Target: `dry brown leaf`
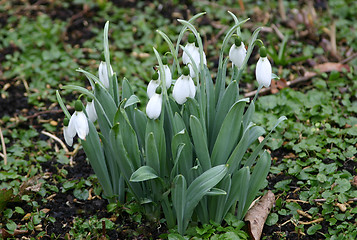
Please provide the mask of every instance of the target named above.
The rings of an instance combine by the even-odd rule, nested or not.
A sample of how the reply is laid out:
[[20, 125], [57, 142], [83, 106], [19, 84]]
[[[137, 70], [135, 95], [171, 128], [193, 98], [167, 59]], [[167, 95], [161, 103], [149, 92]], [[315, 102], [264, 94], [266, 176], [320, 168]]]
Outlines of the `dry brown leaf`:
[[253, 207], [249, 209], [245, 217], [245, 221], [248, 222], [248, 230], [250, 235], [252, 239], [256, 240], [260, 239], [265, 222], [275, 201], [275, 197], [273, 192], [269, 190]]
[[327, 72], [336, 71], [340, 72], [344, 69], [349, 70], [349, 66], [346, 64], [330, 62], [326, 62], [326, 63], [316, 65], [314, 68], [316, 70], [322, 72]]

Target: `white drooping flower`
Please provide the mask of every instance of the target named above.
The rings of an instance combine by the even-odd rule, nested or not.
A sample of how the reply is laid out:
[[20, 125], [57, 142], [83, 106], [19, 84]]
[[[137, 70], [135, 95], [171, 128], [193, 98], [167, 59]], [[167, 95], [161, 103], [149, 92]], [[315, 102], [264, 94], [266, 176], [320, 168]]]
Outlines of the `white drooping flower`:
[[75, 106], [75, 111], [73, 115], [71, 117], [69, 121], [68, 126], [64, 128], [64, 135], [66, 143], [70, 146], [73, 144], [73, 137], [77, 134], [79, 138], [83, 139], [84, 141], [89, 132], [89, 129], [88, 120], [85, 114], [82, 110], [82, 104], [80, 101], [76, 101]]
[[[162, 60], [165, 74], [165, 79], [166, 89], [170, 88], [172, 80], [172, 76], [171, 71], [168, 65], [167, 64], [167, 60], [165, 56]], [[160, 76], [160, 72], [158, 72], [160, 81], [162, 80]]]
[[233, 63], [235, 65], [239, 68], [241, 68], [243, 64], [244, 60], [246, 56], [247, 51], [244, 44], [238, 36], [235, 40], [235, 44], [232, 45], [229, 52], [229, 57], [230, 59]]
[[187, 66], [183, 68], [183, 75], [180, 76], [177, 80], [174, 86], [173, 90], [172, 95], [176, 102], [181, 105], [182, 104], [186, 102], [188, 97], [193, 98], [195, 97], [196, 89], [195, 85], [192, 79], [189, 75], [189, 69]]
[[[104, 87], [108, 89], [109, 87], [109, 78], [107, 68], [106, 62], [101, 62], [99, 66], [98, 72], [99, 76], [100, 83], [101, 82], [104, 86]], [[110, 75], [113, 75], [113, 70], [111, 66], [109, 66], [111, 73]]]
[[155, 93], [157, 88], [160, 84], [159, 76], [158, 72], [155, 72], [152, 77], [152, 79], [149, 83], [147, 89], [147, 94], [149, 98], [150, 99]]
[[269, 87], [271, 83], [272, 75], [272, 68], [270, 63], [267, 57], [266, 51], [265, 47], [261, 47], [260, 50], [260, 57], [257, 63], [255, 72], [256, 74], [256, 78], [260, 86], [261, 85], [262, 85], [266, 87]]
[[151, 119], [156, 119], [160, 116], [162, 107], [162, 94], [154, 93], [152, 97], [150, 98], [146, 108], [146, 112], [147, 116]]
[[[192, 62], [189, 56], [186, 52], [186, 51], [183, 52], [182, 59], [183, 63], [189, 66], [190, 71], [190, 75], [193, 79], [196, 75], [196, 73], [193, 68], [192, 65], [194, 63], [199, 72], [200, 70], [200, 55], [199, 48], [195, 46], [195, 38], [193, 34], [191, 33], [188, 38], [188, 42], [185, 47], [185, 48], [189, 54], [190, 54], [193, 59], [194, 62], [192, 63]], [[203, 64], [206, 65], [207, 63], [206, 56], [204, 52], [203, 53]]]
[[97, 114], [95, 109], [94, 102], [92, 101], [88, 101], [86, 106], [86, 110], [88, 117], [91, 122], [95, 122], [97, 119]]
[[75, 130], [71, 129], [69, 129], [69, 122], [68, 118], [65, 118], [63, 122], [64, 127], [63, 130], [64, 137], [65, 141], [67, 144], [67, 145], [72, 146], [73, 144], [73, 139], [76, 133]]

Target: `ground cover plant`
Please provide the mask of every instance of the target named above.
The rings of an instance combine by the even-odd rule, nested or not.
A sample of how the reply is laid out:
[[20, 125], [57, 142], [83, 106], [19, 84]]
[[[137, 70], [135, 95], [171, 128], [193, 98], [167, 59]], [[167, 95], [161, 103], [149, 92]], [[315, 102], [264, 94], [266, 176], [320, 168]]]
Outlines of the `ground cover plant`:
[[[161, 37], [154, 32], [158, 28], [170, 36], [179, 31], [180, 24], [176, 22], [177, 18], [188, 19], [196, 13], [206, 11], [206, 16], [196, 22], [202, 34], [209, 70], [218, 66], [218, 53], [223, 26], [233, 24], [232, 18], [226, 12], [230, 10], [242, 19], [250, 17], [250, 23], [241, 29], [243, 42], [248, 42], [251, 33], [259, 26], [267, 26], [259, 33], [266, 45], [273, 69], [282, 79], [273, 82], [266, 96], [259, 97], [256, 103], [255, 123], [270, 131], [279, 116], [286, 115], [288, 120], [282, 123], [267, 143], [273, 158], [265, 189], [270, 189], [275, 193], [277, 200], [263, 231], [263, 239], [322, 239], [327, 238], [354, 239], [356, 234], [356, 185], [356, 75], [355, 71], [356, 31], [354, 27], [356, 6], [355, 1], [319, 1], [312, 4], [307, 1], [283, 1], [283, 11], [276, 0], [266, 4], [244, 2], [243, 6], [235, 2], [221, 0], [217, 2], [201, 1], [178, 3], [101, 1], [81, 3], [81, 1], [53, 2], [4, 1], [0, 6], [1, 41], [0, 46], [0, 104], [2, 143], [1, 150], [0, 179], [1, 235], [14, 238], [47, 236], [53, 238], [96, 238], [105, 235], [110, 239], [139, 238], [166, 238], [168, 233], [164, 223], [159, 220], [154, 224], [149, 222], [133, 201], [125, 205], [109, 204], [102, 197], [101, 188], [88, 163], [80, 146], [75, 144], [73, 148], [63, 147], [53, 136], [62, 137], [63, 114], [56, 101], [54, 92], [60, 84], [80, 84], [86, 88], [86, 80], [71, 70], [80, 66], [90, 72], [96, 72], [100, 62], [88, 59], [101, 59], [102, 29], [106, 19], [111, 21], [110, 35], [113, 40], [110, 46], [114, 71], [134, 82], [133, 91], [137, 93], [139, 98], [145, 97], [147, 83], [151, 78], [152, 70], [138, 72], [139, 64], [141, 69], [150, 69], [157, 58], [151, 54], [153, 45], [160, 52], [169, 51]], [[187, 236], [202, 238], [227, 238], [234, 232], [242, 238], [245, 236], [240, 224], [229, 216], [222, 225], [208, 224], [187, 229]], [[260, 53], [254, 51], [247, 67], [248, 74], [241, 80], [240, 93], [248, 97], [255, 94], [250, 92], [257, 88], [253, 74]], [[75, 98], [61, 91], [71, 112]]]

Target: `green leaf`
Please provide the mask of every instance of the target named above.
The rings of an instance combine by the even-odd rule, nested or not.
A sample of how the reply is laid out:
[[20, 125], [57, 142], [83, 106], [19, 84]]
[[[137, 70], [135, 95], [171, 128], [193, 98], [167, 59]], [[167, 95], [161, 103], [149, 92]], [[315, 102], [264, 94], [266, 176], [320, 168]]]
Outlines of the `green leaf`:
[[225, 118], [222, 125], [216, 140], [212, 153], [211, 157], [213, 166], [226, 163], [231, 152], [237, 141], [241, 125], [241, 121], [243, 116], [244, 109], [246, 102], [245, 98], [236, 102], [232, 107]]
[[185, 227], [186, 229], [189, 219], [190, 219], [194, 209], [202, 198], [215, 186], [223, 179], [227, 172], [227, 165], [219, 165], [206, 171], [196, 178], [190, 185], [187, 190], [187, 195], [186, 199], [187, 199], [185, 215]]
[[156, 171], [152, 168], [148, 166], [143, 166], [138, 169], [131, 175], [130, 180], [132, 182], [141, 182], [153, 179], [158, 178], [158, 175]]
[[160, 163], [159, 156], [155, 140], [153, 132], [149, 133], [147, 137], [145, 149], [146, 155], [146, 164], [157, 172], [160, 177]]
[[243, 217], [246, 213], [247, 212], [250, 205], [252, 203], [265, 180], [269, 172], [271, 164], [271, 158], [270, 154], [266, 151], [264, 151], [253, 170], [249, 183], [249, 191], [247, 197], [246, 203], [244, 207], [243, 213], [241, 217]]
[[140, 101], [140, 99], [135, 95], [131, 95], [127, 101], [126, 102], [124, 106], [124, 109], [135, 104], [139, 103]]
[[191, 114], [190, 121], [190, 127], [194, 145], [196, 154], [202, 166], [204, 171], [205, 171], [211, 168], [211, 162], [207, 144], [207, 139], [200, 122], [198, 118], [192, 115]]
[[310, 226], [307, 230], [307, 234], [310, 235], [314, 235], [318, 230], [322, 229], [322, 226], [319, 224], [314, 225]]
[[173, 181], [172, 192], [172, 203], [175, 209], [177, 218], [178, 230], [180, 234], [183, 234], [185, 229], [184, 228], [184, 221], [186, 202], [186, 194], [187, 186], [185, 178], [183, 175], [177, 175]]
[[249, 190], [250, 192], [249, 183], [251, 179], [250, 174], [250, 170], [248, 167], [244, 167], [234, 174], [232, 178], [232, 186], [230, 194], [227, 201], [226, 206], [225, 213], [227, 213], [233, 204], [234, 204], [238, 201], [237, 217], [240, 221], [244, 217], [243, 212], [245, 207], [247, 203], [247, 198]]
[[270, 213], [268, 217], [265, 224], [269, 226], [273, 226], [274, 225], [278, 222], [279, 218], [278, 214], [276, 213]]

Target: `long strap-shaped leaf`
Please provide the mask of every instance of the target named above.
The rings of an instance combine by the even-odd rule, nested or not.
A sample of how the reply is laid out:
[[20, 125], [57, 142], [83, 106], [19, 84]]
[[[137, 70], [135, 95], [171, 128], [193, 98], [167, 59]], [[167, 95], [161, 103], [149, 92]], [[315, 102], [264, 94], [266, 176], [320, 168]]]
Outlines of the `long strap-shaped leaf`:
[[208, 149], [207, 142], [207, 138], [204, 132], [201, 124], [198, 118], [194, 116], [191, 116], [190, 121], [190, 127], [194, 145], [196, 154], [204, 171], [205, 171], [211, 168], [211, 161]]
[[236, 81], [234, 81], [229, 84], [222, 97], [218, 102], [216, 108], [214, 123], [213, 124], [211, 137], [209, 139], [211, 140], [210, 145], [210, 150], [212, 151], [214, 144], [223, 121], [232, 105], [236, 102], [238, 94], [238, 85]]
[[180, 234], [184, 234], [185, 228], [184, 221], [186, 206], [187, 199], [186, 198], [187, 192], [186, 194], [187, 188], [187, 184], [184, 176], [182, 175], [177, 175], [173, 181], [172, 194], [172, 203], [174, 208], [175, 208], [178, 227], [178, 230]]
[[238, 210], [237, 208], [238, 219], [241, 220], [242, 218], [243, 209], [246, 204], [247, 197], [250, 190], [249, 186], [250, 176], [250, 170], [248, 167], [244, 167], [237, 172], [233, 174], [232, 179], [232, 186], [231, 191], [226, 204], [225, 213], [226, 214], [233, 205], [235, 203], [238, 201]]
[[265, 180], [269, 172], [271, 164], [271, 158], [270, 154], [266, 151], [264, 151], [254, 168], [249, 183], [249, 190], [244, 208], [243, 209], [241, 217], [243, 218], [246, 213], [247, 212], [250, 205], [253, 201]]
[[220, 130], [213, 149], [211, 157], [213, 166], [222, 164], [226, 163], [227, 160], [236, 143], [238, 138], [245, 105], [247, 100], [243, 99], [236, 102], [232, 107], [225, 118], [223, 122], [222, 126]]
[[217, 185], [223, 178], [227, 172], [227, 165], [219, 165], [204, 172], [191, 183], [187, 190], [187, 194], [186, 199], [187, 199], [185, 211], [184, 222], [184, 228], [185, 230], [191, 217], [194, 209], [202, 198], [210, 191], [210, 189]]
[[255, 148], [253, 152], [247, 160], [244, 166], [252, 166], [256, 158], [262, 149], [265, 145], [271, 134], [279, 124], [283, 121], [287, 119], [285, 116], [283, 116], [279, 118], [277, 122], [269, 133], [259, 145]]
[[82, 145], [90, 162], [93, 169], [98, 177], [98, 179], [103, 188], [105, 196], [109, 198], [109, 199], [113, 197], [113, 187], [111, 183], [109, 175], [108, 168], [106, 164], [102, 146], [101, 145], [100, 140], [95, 127], [91, 121], [88, 121], [89, 129], [89, 133], [86, 137], [86, 139], [82, 141]]

